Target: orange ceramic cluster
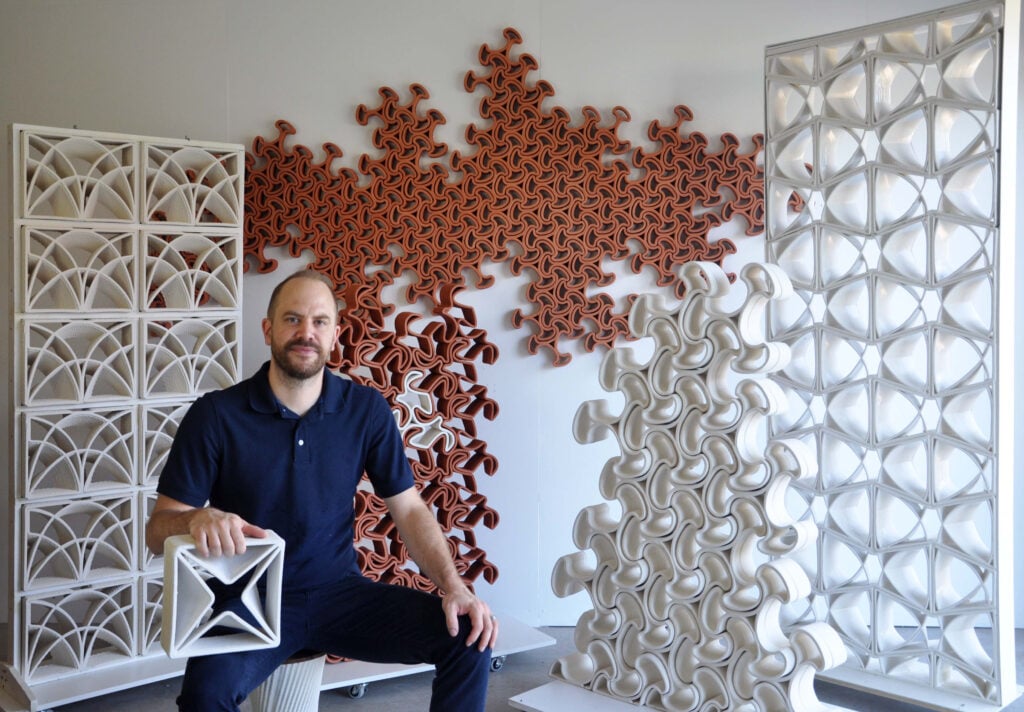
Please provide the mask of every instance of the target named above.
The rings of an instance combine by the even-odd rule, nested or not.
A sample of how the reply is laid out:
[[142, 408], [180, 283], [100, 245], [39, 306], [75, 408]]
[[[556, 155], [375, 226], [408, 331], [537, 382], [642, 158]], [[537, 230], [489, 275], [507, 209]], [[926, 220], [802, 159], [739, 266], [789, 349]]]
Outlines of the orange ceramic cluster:
[[[370, 380], [393, 398], [413, 369], [426, 374], [422, 383], [459, 433], [454, 452], [442, 451], [440, 443], [421, 451], [416, 472], [444, 525], [462, 533], [451, 540], [462, 568], [470, 575], [496, 576], [496, 570], [472, 541], [472, 525], [494, 526], [497, 516], [475, 490], [474, 473], [481, 467], [492, 473], [497, 464], [475, 436], [475, 416], [495, 417], [497, 407], [475, 381], [475, 360], [493, 361], [498, 355], [468, 310], [453, 301], [462, 288], [491, 286], [488, 263], [505, 263], [513, 273], [530, 276], [522, 307], [511, 310], [512, 325], [527, 327], [526, 347], [531, 354], [546, 350], [557, 367], [570, 361], [564, 344], [576, 339], [589, 351], [627, 337], [628, 299], [619, 304], [602, 289], [614, 280], [604, 260], [626, 261], [632, 270], [654, 269], [659, 283], [682, 297], [677, 267], [693, 259], [719, 263], [736, 248], [730, 240], [708, 241], [709, 230], [736, 217], [744, 217], [746, 234], [758, 234], [763, 228], [763, 181], [758, 159], [763, 139], [755, 135], [750, 153], [740, 152], [740, 140], [727, 133], [714, 153], [704, 135], [681, 130], [692, 113], [679, 105], [672, 123], [651, 122], [647, 133], [654, 147], [647, 151], [617, 138], [618, 127], [630, 117], [626, 110], [616, 106], [608, 123], [590, 106], [576, 122], [565, 108], [543, 105], [555, 92], [548, 82], [527, 79], [538, 65], [531, 55], [512, 53], [522, 38], [507, 28], [501, 48], [482, 47], [478, 56], [483, 72], [467, 72], [465, 90], [480, 93], [480, 124], [465, 129], [465, 154], [435, 140], [435, 130], [446, 120], [439, 110], [424, 107], [428, 92], [415, 84], [406, 102], [391, 88], [381, 88], [377, 108], [357, 107], [357, 121], [373, 126], [374, 155], [362, 155], [355, 169], [335, 166], [343, 152], [336, 144], [326, 143], [319, 161], [308, 147], [288, 143], [296, 129], [279, 120], [275, 139], [255, 138], [246, 161], [245, 249], [249, 262], [265, 273], [276, 268], [264, 249], [276, 245], [312, 259], [311, 267], [332, 277], [343, 302], [343, 335], [335, 365], [354, 373], [368, 370]], [[365, 498], [359, 535], [375, 542], [363, 551], [367, 568], [386, 577], [416, 579], [402, 568], [404, 553], [380, 504]], [[417, 317], [402, 311], [415, 302], [428, 304], [440, 320], [414, 330]], [[400, 277], [408, 281], [404, 305], [387, 304], [383, 290]]]

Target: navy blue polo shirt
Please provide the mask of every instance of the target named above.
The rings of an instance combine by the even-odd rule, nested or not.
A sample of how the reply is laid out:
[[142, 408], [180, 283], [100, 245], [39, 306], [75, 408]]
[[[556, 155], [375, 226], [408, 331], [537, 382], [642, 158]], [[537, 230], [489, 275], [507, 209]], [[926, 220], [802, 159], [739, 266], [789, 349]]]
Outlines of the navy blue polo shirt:
[[358, 570], [354, 543], [353, 495], [365, 470], [378, 496], [389, 497], [412, 487], [414, 482], [401, 436], [386, 400], [374, 389], [348, 381], [325, 370], [321, 396], [314, 406], [301, 417], [280, 404], [269, 387], [269, 361], [254, 376], [226, 389], [205, 394], [192, 405], [181, 422], [157, 486], [158, 492], [193, 507], [210, 506], [237, 514], [252, 524], [273, 530], [286, 541], [284, 584], [288, 589], [303, 589], [329, 583]]

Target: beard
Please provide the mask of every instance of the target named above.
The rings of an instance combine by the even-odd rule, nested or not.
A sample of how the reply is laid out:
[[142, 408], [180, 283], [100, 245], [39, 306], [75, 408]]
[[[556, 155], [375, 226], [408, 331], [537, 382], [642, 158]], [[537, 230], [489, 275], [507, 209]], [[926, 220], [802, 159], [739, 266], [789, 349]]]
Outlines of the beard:
[[[305, 380], [319, 375], [326, 364], [328, 354], [321, 349], [318, 344], [305, 342], [297, 339], [282, 345], [271, 344], [271, 355], [274, 362], [285, 375], [296, 380]], [[291, 348], [296, 345], [311, 346], [317, 349], [317, 356], [311, 361], [306, 362], [291, 352]]]

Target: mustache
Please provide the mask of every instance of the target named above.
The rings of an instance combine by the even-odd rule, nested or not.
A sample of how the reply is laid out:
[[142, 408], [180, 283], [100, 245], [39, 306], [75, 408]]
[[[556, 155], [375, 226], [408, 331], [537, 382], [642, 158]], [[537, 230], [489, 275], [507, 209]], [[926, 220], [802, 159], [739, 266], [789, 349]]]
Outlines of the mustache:
[[289, 349], [295, 346], [307, 347], [311, 347], [319, 349], [319, 344], [314, 340], [293, 339], [295, 340], [290, 341], [285, 344], [285, 349]]

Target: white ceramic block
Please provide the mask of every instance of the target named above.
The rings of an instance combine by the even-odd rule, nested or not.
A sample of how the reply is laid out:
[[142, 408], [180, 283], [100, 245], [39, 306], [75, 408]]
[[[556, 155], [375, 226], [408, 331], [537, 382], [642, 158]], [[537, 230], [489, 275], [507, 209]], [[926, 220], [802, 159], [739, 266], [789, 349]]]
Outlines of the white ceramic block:
[[[170, 657], [175, 658], [275, 647], [280, 643], [280, 603], [285, 541], [271, 532], [266, 539], [246, 538], [246, 553], [233, 556], [200, 557], [191, 536], [170, 537], [165, 541], [164, 558], [164, 597], [161, 644]], [[212, 579], [225, 583], [243, 583], [242, 603], [255, 622], [247, 622], [231, 611], [213, 614], [214, 594], [207, 582]], [[257, 584], [266, 575], [265, 599], [261, 600]], [[236, 631], [222, 635], [209, 635], [216, 626]]]

